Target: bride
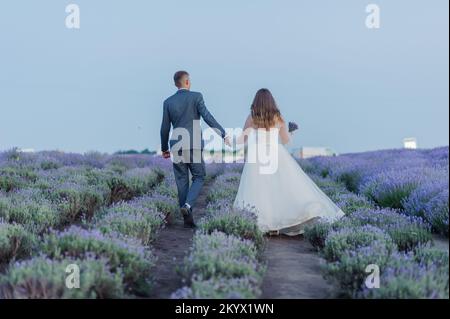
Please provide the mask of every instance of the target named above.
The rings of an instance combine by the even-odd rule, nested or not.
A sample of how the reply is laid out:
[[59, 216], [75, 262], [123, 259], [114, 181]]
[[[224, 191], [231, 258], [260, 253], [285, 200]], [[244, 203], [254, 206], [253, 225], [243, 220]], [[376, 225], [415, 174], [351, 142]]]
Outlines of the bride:
[[269, 89], [262, 89], [257, 92], [251, 108], [251, 112], [246, 121], [242, 134], [238, 139], [237, 144], [245, 144], [247, 150], [245, 163], [237, 195], [234, 204], [235, 208], [252, 210], [257, 214], [259, 227], [264, 232], [294, 236], [304, 233], [304, 226], [320, 218], [336, 219], [344, 215], [343, 211], [332, 202], [304, 172], [285, 147], [290, 139], [290, 134], [273, 97]]

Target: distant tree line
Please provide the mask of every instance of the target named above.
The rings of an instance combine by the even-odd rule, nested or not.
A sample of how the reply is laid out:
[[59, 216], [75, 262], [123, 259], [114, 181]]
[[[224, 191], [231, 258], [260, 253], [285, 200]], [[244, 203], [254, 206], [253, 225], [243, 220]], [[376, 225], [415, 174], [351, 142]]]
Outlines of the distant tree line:
[[148, 149], [146, 149], [141, 151], [133, 150], [118, 151], [114, 154], [119, 155], [134, 155], [138, 154], [151, 155], [155, 155], [158, 153], [155, 151], [151, 151]]
[[231, 151], [223, 149], [221, 150], [208, 149], [210, 150], [205, 150], [205, 154], [206, 152], [209, 153], [211, 155], [216, 155], [214, 154], [222, 153], [223, 155], [230, 154], [235, 155], [241, 151], [239, 150], [233, 150]]

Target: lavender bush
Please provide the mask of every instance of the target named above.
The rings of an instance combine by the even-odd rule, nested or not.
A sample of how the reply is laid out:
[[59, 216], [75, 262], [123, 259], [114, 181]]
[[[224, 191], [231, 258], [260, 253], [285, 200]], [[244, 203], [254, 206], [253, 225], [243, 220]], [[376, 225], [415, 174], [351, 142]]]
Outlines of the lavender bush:
[[432, 199], [430, 201], [425, 207], [425, 219], [432, 225], [434, 232], [445, 235], [448, 239], [449, 233], [449, 189], [444, 189]]
[[0, 266], [4, 265], [14, 260], [27, 257], [31, 255], [36, 247], [37, 239], [35, 235], [31, 233], [26, 231], [21, 225], [4, 223], [0, 219]]
[[33, 185], [36, 181], [38, 177], [36, 173], [32, 169], [25, 167], [15, 166], [11, 166], [13, 167], [8, 167], [0, 168], [0, 191], [9, 192], [13, 191], [29, 186]]
[[440, 177], [441, 172], [435, 169], [419, 167], [415, 167], [402, 170], [395, 169], [383, 171], [377, 174], [368, 177], [361, 187], [361, 192], [373, 200], [382, 207], [388, 207], [400, 209], [403, 209], [403, 203], [411, 194], [414, 190], [427, 180], [431, 179], [433, 180]]
[[172, 172], [171, 174], [166, 175], [166, 178], [159, 185], [155, 187], [154, 192], [154, 194], [158, 194], [158, 195], [170, 198], [176, 201], [177, 204], [178, 200], [177, 188], [176, 184], [175, 179]]
[[350, 193], [345, 187], [345, 185], [330, 178], [326, 178], [316, 175], [312, 174], [314, 175], [310, 175], [310, 177], [321, 190], [329, 197], [333, 200], [335, 201], [343, 195], [350, 194]]
[[352, 193], [343, 193], [335, 196], [336, 204], [339, 208], [340, 207], [348, 216], [357, 211], [366, 210], [372, 210], [376, 207], [375, 204], [366, 197]]
[[170, 197], [166, 195], [162, 195], [156, 192], [155, 192], [143, 199], [151, 203], [155, 207], [157, 211], [163, 215], [165, 217], [169, 215], [170, 214], [174, 215], [178, 213], [179, 211], [179, 206], [177, 200], [172, 197]]
[[417, 262], [424, 265], [433, 265], [437, 267], [445, 272], [447, 272], [449, 268], [449, 251], [444, 251], [433, 246], [429, 244], [424, 245], [419, 245], [414, 251], [414, 257]]
[[124, 238], [114, 233], [104, 234], [98, 230], [87, 230], [73, 226], [62, 232], [52, 232], [46, 236], [40, 250], [51, 258], [62, 260], [68, 257], [79, 258], [83, 258], [93, 253], [99, 257], [107, 259], [113, 272], [119, 271], [123, 272], [125, 284], [129, 292], [134, 292], [139, 294], [148, 293], [151, 270], [155, 262], [155, 258], [150, 251], [137, 240], [130, 238]]
[[332, 224], [326, 221], [320, 221], [320, 220], [312, 225], [308, 225], [305, 229], [304, 237], [310, 242], [312, 246], [318, 250], [322, 250], [324, 248], [326, 239], [328, 235], [332, 229]]
[[123, 175], [112, 178], [107, 182], [110, 189], [110, 195], [109, 202], [110, 204], [125, 200], [131, 200], [131, 199], [148, 193], [163, 181], [165, 174], [162, 170], [149, 168], [135, 168], [125, 172]]
[[[91, 299], [120, 298], [124, 297], [122, 273], [118, 272], [111, 272], [109, 268], [107, 260], [93, 257], [88, 257], [84, 260], [68, 258], [64, 260], [52, 260], [44, 256], [40, 256], [32, 259], [15, 263], [8, 270], [5, 275], [0, 275], [0, 299]], [[67, 288], [66, 283], [66, 267], [71, 264], [76, 264], [80, 270], [80, 288], [74, 289]]]
[[209, 207], [207, 216], [201, 220], [199, 224], [201, 229], [207, 233], [211, 233], [218, 231], [245, 239], [251, 240], [257, 246], [259, 250], [262, 250], [265, 242], [263, 234], [259, 229], [257, 225], [256, 215], [250, 211], [238, 210], [231, 207], [231, 204], [222, 202], [216, 203], [214, 205], [210, 205]]
[[359, 294], [359, 298], [384, 299], [449, 299], [449, 286], [448, 267], [444, 270], [437, 266], [429, 263], [425, 264], [416, 262], [411, 254], [394, 254], [389, 261], [389, 263], [381, 273], [379, 289], [369, 289], [364, 286]]
[[431, 241], [431, 235], [429, 227], [418, 217], [411, 217], [403, 215], [394, 210], [388, 209], [384, 209], [376, 210], [364, 210], [358, 211], [336, 223], [334, 228], [337, 229], [341, 224], [345, 227], [350, 224], [357, 226], [372, 225], [386, 231], [397, 245], [400, 250], [410, 250], [418, 245]]
[[114, 233], [118, 233], [123, 235], [126, 237], [133, 237], [139, 239], [143, 245], [148, 245], [151, 241], [155, 239], [160, 229], [163, 227], [165, 215], [158, 211], [156, 206], [153, 202], [151, 197], [144, 197], [130, 202], [117, 204], [109, 208], [105, 214], [98, 218], [94, 223], [95, 226], [105, 234]]
[[364, 245], [358, 245], [353, 248], [340, 252], [338, 261], [333, 262], [326, 264], [325, 276], [333, 281], [337, 282], [341, 289], [340, 291], [343, 296], [348, 297], [355, 297], [367, 277], [366, 268], [369, 265], [377, 265], [382, 270], [385, 268], [395, 250], [392, 245], [386, 243], [386, 239], [376, 240]]
[[206, 280], [200, 280], [196, 279], [192, 280], [190, 287], [185, 286], [172, 294], [171, 299], [257, 299], [261, 294], [258, 280], [250, 276], [245, 276], [231, 279], [225, 278], [213, 278]]
[[418, 186], [403, 202], [402, 205], [404, 208], [406, 214], [425, 218], [426, 211], [427, 205], [429, 202], [443, 191], [449, 189], [449, 180], [444, 176], [437, 179], [427, 181]]
[[203, 280], [213, 278], [236, 278], [246, 276], [254, 277], [261, 281], [261, 270], [257, 261], [257, 250], [254, 244], [250, 241], [241, 239], [237, 237], [220, 232], [214, 232], [210, 234], [200, 233], [195, 235], [190, 253], [183, 263], [182, 272], [185, 278], [199, 278]]
[[220, 200], [234, 200], [235, 196], [236, 196], [240, 179], [240, 174], [233, 172], [225, 172], [224, 174], [219, 176], [215, 181], [210, 191], [207, 196], [207, 202], [209, 203], [216, 202]]
[[22, 189], [4, 196], [0, 196], [0, 219], [10, 223], [17, 223], [23, 225], [28, 230], [34, 232], [32, 233], [40, 234], [51, 228], [59, 227], [62, 223], [61, 216], [58, 212], [57, 205], [46, 199], [41, 191], [32, 188], [30, 189]]
[[324, 257], [330, 262], [340, 261], [343, 256], [349, 251], [364, 247], [370, 246], [370, 244], [376, 241], [384, 244], [390, 252], [395, 249], [395, 245], [389, 235], [382, 230], [376, 227], [369, 225], [356, 227], [347, 227], [337, 230], [331, 231], [325, 240], [325, 244], [323, 252]]

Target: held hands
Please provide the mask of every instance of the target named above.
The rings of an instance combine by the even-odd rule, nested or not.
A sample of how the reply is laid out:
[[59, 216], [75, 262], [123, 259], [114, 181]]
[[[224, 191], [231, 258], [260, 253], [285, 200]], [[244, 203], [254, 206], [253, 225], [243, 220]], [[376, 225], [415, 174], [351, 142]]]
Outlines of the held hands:
[[[162, 153], [162, 157], [165, 159], [169, 159], [171, 158], [171, 154], [170, 151], [165, 151]], [[232, 147], [232, 143], [230, 138], [229, 136], [225, 136], [224, 141], [227, 146]]]
[[171, 156], [170, 151], [164, 151], [162, 154], [163, 158], [166, 159], [170, 159]]
[[229, 136], [225, 136], [224, 141], [227, 146], [232, 147], [232, 145], [231, 140]]

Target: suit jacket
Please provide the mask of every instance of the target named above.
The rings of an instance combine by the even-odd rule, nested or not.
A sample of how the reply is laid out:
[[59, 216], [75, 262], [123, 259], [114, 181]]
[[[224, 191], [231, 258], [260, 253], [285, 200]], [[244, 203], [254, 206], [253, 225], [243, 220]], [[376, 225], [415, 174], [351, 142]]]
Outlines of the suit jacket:
[[[169, 151], [169, 143], [171, 148], [177, 143], [181, 143], [182, 150], [192, 150], [199, 149], [203, 150], [204, 146], [200, 124], [200, 117], [223, 138], [225, 137], [225, 131], [222, 126], [218, 123], [208, 110], [205, 104], [202, 94], [197, 92], [193, 92], [188, 90], [179, 90], [175, 94], [165, 100], [163, 108], [163, 117], [161, 127], [161, 151]], [[173, 127], [173, 132], [172, 137], [169, 142], [169, 137], [171, 126]], [[177, 132], [184, 132], [185, 134], [178, 135]]]

